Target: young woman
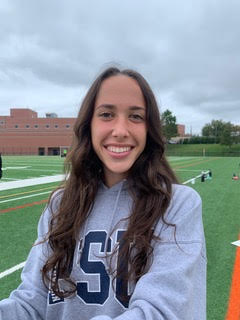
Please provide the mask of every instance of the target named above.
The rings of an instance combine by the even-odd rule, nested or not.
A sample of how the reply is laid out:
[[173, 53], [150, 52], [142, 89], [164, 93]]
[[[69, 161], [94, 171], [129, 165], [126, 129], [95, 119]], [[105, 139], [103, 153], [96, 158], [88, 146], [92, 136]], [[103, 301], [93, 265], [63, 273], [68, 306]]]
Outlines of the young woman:
[[66, 180], [63, 188], [54, 192], [39, 222], [37, 242], [31, 251], [22, 274], [22, 283], [8, 298], [0, 303], [0, 319], [41, 319], [118, 320], [195, 319], [206, 319], [206, 264], [205, 243], [202, 222], [200, 197], [193, 189], [179, 184], [164, 155], [164, 145], [158, 108], [153, 92], [144, 78], [137, 72], [130, 70], [121, 71], [116, 68], [109, 68], [99, 75], [89, 90], [83, 102], [75, 125], [73, 143], [66, 160]]

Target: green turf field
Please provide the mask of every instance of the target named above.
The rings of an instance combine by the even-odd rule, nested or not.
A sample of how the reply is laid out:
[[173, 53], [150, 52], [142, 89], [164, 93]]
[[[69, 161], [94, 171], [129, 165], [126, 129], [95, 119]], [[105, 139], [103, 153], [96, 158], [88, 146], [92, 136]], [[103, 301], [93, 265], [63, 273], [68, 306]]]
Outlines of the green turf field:
[[[232, 271], [235, 257], [236, 247], [229, 243], [238, 239], [240, 220], [240, 181], [232, 181], [233, 173], [240, 173], [240, 159], [235, 157], [231, 158], [185, 157], [170, 157], [170, 162], [181, 182], [184, 182], [199, 175], [201, 171], [211, 169], [213, 176], [212, 180], [201, 182], [199, 178], [195, 180], [195, 184], [187, 184], [199, 192], [203, 201], [203, 216], [207, 246], [208, 266], [208, 293], [207, 297], [208, 307], [208, 320], [220, 320], [225, 318], [228, 302]], [[24, 261], [36, 237], [37, 223], [45, 204], [40, 201], [47, 199], [51, 192], [59, 183], [50, 183], [27, 187], [0, 191], [0, 273]], [[59, 157], [9, 157], [3, 157], [3, 177], [0, 181], [0, 185], [4, 182], [37, 177], [54, 175], [63, 173], [63, 159]], [[20, 283], [20, 270], [0, 279], [0, 299], [6, 297]]]
[[166, 145], [167, 153], [170, 156], [175, 156], [179, 155], [184, 156], [204, 156], [202, 155], [209, 156], [225, 156], [229, 157], [234, 156], [240, 157], [240, 144], [233, 144], [231, 147], [219, 144], [168, 144]]
[[63, 173], [63, 158], [58, 157], [36, 156], [2, 156], [3, 162], [3, 176], [1, 182], [12, 181], [22, 179], [26, 179], [30, 178], [41, 177], [59, 174]]

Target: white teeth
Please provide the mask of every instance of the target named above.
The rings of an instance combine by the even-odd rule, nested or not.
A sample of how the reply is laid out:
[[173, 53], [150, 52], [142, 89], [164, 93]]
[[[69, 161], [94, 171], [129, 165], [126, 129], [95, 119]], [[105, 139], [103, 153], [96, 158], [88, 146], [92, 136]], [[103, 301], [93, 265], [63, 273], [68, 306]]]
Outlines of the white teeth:
[[129, 150], [132, 148], [128, 147], [120, 147], [108, 146], [107, 149], [112, 152], [119, 153], [131, 151]]

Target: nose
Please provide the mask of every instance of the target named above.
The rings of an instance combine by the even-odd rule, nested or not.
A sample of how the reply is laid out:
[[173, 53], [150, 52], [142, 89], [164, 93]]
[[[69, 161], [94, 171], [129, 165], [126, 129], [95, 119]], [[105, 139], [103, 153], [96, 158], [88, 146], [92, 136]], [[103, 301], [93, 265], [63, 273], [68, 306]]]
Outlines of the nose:
[[129, 130], [127, 122], [127, 120], [120, 118], [118, 118], [113, 124], [112, 136], [115, 137], [121, 138], [128, 137], [129, 135]]

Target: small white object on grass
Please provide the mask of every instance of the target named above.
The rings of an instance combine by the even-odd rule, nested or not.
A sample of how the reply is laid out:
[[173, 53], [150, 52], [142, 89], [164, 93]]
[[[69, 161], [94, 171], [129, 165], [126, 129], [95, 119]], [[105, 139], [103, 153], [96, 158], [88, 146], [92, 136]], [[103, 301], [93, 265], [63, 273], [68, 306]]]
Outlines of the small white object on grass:
[[232, 244], [240, 247], [240, 240], [238, 240], [236, 241], [230, 243]]

